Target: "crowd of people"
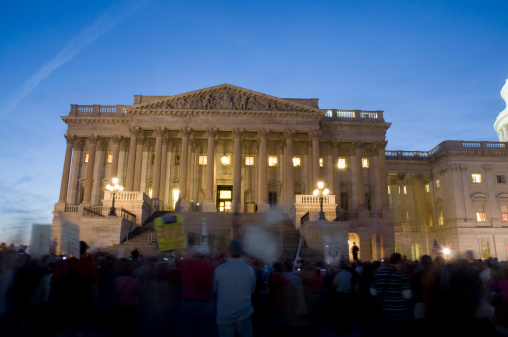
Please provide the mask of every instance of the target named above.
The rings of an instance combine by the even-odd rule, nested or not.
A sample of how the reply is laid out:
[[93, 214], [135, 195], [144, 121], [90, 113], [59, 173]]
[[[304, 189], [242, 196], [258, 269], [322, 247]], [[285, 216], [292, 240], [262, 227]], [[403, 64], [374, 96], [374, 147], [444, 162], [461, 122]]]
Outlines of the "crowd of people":
[[207, 245], [193, 245], [172, 260], [144, 256], [137, 249], [127, 258], [117, 258], [108, 253], [88, 252], [86, 243], [81, 242], [80, 258], [50, 255], [35, 259], [20, 249], [3, 249], [0, 253], [0, 335], [6, 336], [148, 336], [153, 334], [168, 336], [321, 336], [325, 335], [398, 336], [479, 336], [508, 336], [508, 265], [493, 258], [470, 261], [449, 259], [439, 255], [433, 257], [425, 255], [416, 261], [407, 260], [396, 252], [384, 261], [343, 260], [338, 266], [327, 265], [319, 261], [305, 261], [296, 269], [292, 260], [278, 260], [271, 263], [244, 254], [241, 241], [233, 240], [227, 252], [212, 252]]

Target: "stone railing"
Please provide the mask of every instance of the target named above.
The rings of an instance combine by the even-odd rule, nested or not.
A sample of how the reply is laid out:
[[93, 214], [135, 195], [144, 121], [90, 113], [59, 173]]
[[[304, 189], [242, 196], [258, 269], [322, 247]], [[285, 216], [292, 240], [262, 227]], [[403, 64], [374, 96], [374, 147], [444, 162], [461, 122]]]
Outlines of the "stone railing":
[[79, 205], [65, 205], [65, 212], [68, 212], [75, 213], [79, 212]]
[[[115, 201], [144, 201], [151, 202], [149, 197], [144, 193], [143, 192], [127, 191], [123, 191], [121, 192], [117, 192], [115, 196]], [[104, 200], [112, 200], [112, 193], [109, 191], [105, 191], [104, 196]]]
[[[319, 196], [309, 195], [295, 195], [295, 204], [298, 205], [312, 204], [313, 205], [317, 204], [319, 205], [320, 204], [319, 200]], [[335, 204], [335, 195], [328, 195], [323, 197], [323, 204]]]
[[495, 142], [481, 141], [477, 142], [473, 141], [446, 141], [441, 143], [429, 151], [386, 151], [385, 156], [387, 160], [425, 160], [446, 151], [470, 151], [474, 150], [489, 151], [504, 151], [508, 152], [508, 147], [506, 142]]
[[126, 110], [124, 105], [71, 105], [71, 109], [68, 116], [93, 117], [120, 117], [126, 114]]
[[377, 121], [384, 122], [383, 111], [379, 110], [375, 111], [350, 110], [349, 110], [327, 109], [325, 111], [325, 119], [336, 120], [348, 119], [365, 120], [373, 120]]

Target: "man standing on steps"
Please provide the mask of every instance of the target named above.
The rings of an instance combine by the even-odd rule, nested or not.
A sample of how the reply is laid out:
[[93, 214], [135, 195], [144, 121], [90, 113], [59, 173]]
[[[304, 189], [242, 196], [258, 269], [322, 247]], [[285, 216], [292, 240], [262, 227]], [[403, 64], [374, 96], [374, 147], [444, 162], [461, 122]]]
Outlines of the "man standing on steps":
[[241, 256], [243, 249], [241, 242], [237, 240], [232, 240], [229, 247], [230, 258], [227, 262], [217, 267], [214, 273], [214, 290], [217, 296], [217, 315], [216, 320], [220, 337], [234, 337], [235, 333], [241, 337], [253, 337], [251, 317], [254, 311], [251, 299], [252, 294], [255, 290], [256, 280], [253, 268], [246, 264], [241, 260]]

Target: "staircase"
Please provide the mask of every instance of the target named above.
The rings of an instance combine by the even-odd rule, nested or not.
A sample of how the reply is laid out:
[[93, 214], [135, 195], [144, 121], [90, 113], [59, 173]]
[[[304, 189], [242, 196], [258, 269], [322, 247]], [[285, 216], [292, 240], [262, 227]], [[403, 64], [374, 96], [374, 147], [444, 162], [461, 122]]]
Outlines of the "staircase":
[[[238, 213], [239, 232], [241, 237], [248, 226], [254, 226], [270, 234], [278, 240], [278, 253], [281, 258], [293, 259], [296, 255], [300, 238], [300, 232], [294, 228], [293, 223], [286, 214], [278, 213]], [[194, 232], [194, 244], [200, 244], [203, 229], [206, 228], [209, 243], [212, 249], [226, 253], [232, 236], [233, 213], [226, 213], [182, 212], [181, 214], [184, 218], [186, 233]], [[129, 235], [127, 240], [119, 244], [102, 248], [101, 251], [106, 252], [118, 257], [129, 257], [131, 251], [137, 248], [142, 256], [158, 256], [171, 254], [167, 252], [158, 252], [154, 227], [154, 219], [172, 213], [167, 211], [157, 211], [148, 218], [142, 226], [137, 227]], [[303, 246], [300, 256], [305, 259], [316, 256], [316, 252], [311, 251]]]

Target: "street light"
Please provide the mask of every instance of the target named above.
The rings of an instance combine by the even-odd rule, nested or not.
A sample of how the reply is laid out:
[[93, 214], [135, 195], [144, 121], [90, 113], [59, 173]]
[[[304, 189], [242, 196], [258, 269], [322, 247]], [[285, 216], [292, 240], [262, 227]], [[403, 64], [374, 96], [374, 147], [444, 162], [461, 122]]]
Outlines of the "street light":
[[317, 185], [318, 185], [318, 188], [313, 192], [314, 196], [319, 196], [320, 208], [320, 210], [318, 220], [326, 220], [325, 215], [323, 209], [323, 197], [329, 194], [329, 190], [327, 189], [328, 188], [324, 189], [324, 183], [321, 181], [319, 181]]
[[119, 192], [123, 191], [123, 186], [119, 185], [118, 182], [118, 178], [114, 177], [116, 178], [112, 178], [112, 181], [113, 185], [109, 185], [109, 183], [106, 187], [106, 189], [110, 191], [112, 195], [112, 205], [109, 212], [108, 216], [111, 217], [117, 217], [116, 212], [116, 210], [114, 206], [115, 204], [115, 194]]

